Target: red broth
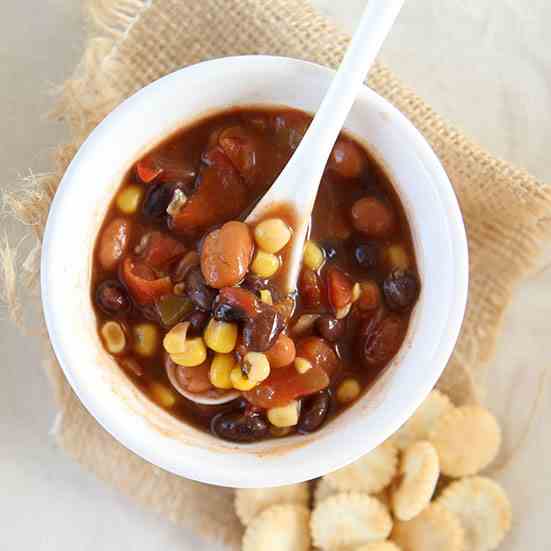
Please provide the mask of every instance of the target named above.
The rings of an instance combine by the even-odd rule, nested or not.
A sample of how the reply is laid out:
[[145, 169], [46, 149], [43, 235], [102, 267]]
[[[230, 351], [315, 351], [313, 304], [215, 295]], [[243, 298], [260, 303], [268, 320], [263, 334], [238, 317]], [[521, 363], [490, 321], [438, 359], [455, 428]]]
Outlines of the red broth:
[[[315, 431], [357, 400], [391, 361], [402, 345], [420, 288], [410, 230], [402, 207], [384, 170], [362, 145], [344, 133], [339, 137], [325, 170], [312, 216], [311, 230], [296, 293], [286, 297], [280, 289], [295, 218], [291, 205], [279, 205], [255, 228], [242, 222], [257, 200], [266, 192], [292, 154], [311, 121], [310, 115], [296, 110], [239, 108], [217, 113], [179, 131], [138, 161], [126, 176], [106, 215], [95, 246], [91, 295], [97, 317], [99, 334], [104, 344], [134, 384], [161, 407], [183, 421], [230, 441], [245, 442]], [[179, 393], [178, 387], [197, 396], [222, 397], [237, 390], [239, 397], [221, 405], [201, 405]]]

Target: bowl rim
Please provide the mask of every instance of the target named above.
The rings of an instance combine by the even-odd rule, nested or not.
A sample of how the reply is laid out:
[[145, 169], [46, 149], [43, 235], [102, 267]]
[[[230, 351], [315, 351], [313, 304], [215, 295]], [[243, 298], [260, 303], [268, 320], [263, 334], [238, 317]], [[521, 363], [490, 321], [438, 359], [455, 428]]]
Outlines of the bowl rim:
[[[215, 71], [232, 64], [237, 67], [260, 66], [267, 70], [284, 63], [317, 70], [324, 78], [332, 78], [334, 70], [310, 62], [281, 56], [252, 55], [221, 58], [202, 62], [171, 73], [148, 85], [124, 101], [98, 125], [82, 145], [62, 179], [51, 206], [43, 238], [41, 265], [41, 291], [44, 317], [54, 352], [68, 381], [82, 403], [101, 425], [117, 440], [140, 457], [175, 474], [203, 482], [227, 486], [273, 486], [301, 481], [319, 476], [353, 461], [368, 450], [360, 438], [352, 438], [340, 452], [324, 460], [317, 458], [309, 464], [302, 453], [295, 467], [284, 472], [276, 463], [259, 460], [260, 470], [246, 481], [241, 476], [226, 472], [220, 467], [213, 472], [208, 472], [204, 465], [192, 462], [184, 467], [154, 450], [148, 449], [132, 438], [128, 426], [123, 426], [121, 420], [110, 417], [109, 412], [96, 400], [92, 391], [84, 387], [64, 350], [61, 315], [56, 309], [49, 276], [55, 268], [55, 248], [53, 242], [58, 234], [57, 215], [63, 205], [67, 191], [75, 182], [72, 176], [94, 142], [101, 139], [118, 120], [123, 112], [134, 111], [149, 95], [151, 91], [159, 87], [171, 86], [174, 80], [184, 79], [194, 71]], [[381, 105], [400, 124], [400, 128], [422, 154], [440, 184], [440, 196], [448, 215], [447, 220], [455, 261], [455, 294], [450, 307], [446, 334], [442, 336], [434, 357], [439, 367], [428, 374], [424, 380], [417, 382], [416, 391], [405, 397], [400, 412], [382, 429], [374, 430], [371, 441], [382, 441], [401, 426], [420, 404], [433, 387], [451, 355], [461, 328], [467, 301], [468, 281], [468, 249], [465, 229], [455, 192], [439, 160], [422, 135], [401, 112], [372, 90], [364, 86], [361, 93], [362, 97], [375, 105]]]

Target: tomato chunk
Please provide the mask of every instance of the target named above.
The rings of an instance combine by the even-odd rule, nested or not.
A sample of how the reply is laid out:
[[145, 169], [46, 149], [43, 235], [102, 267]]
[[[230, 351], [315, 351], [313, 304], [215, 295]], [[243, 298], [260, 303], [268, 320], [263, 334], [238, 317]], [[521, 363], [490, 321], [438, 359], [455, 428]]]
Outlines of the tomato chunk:
[[158, 268], [174, 260], [185, 253], [187, 249], [183, 244], [169, 236], [158, 231], [154, 231], [148, 235], [146, 244], [141, 256], [144, 262], [151, 267]]
[[302, 268], [297, 285], [299, 290], [301, 299], [303, 302], [305, 307], [311, 309], [318, 309], [322, 304], [323, 298], [323, 294], [322, 282], [317, 274], [312, 270], [308, 268]]
[[263, 382], [250, 391], [244, 393], [247, 400], [257, 407], [268, 408], [282, 406], [288, 403], [292, 400], [305, 396], [326, 388], [329, 384], [329, 376], [321, 367], [315, 366], [303, 374], [299, 374], [293, 366], [289, 366], [273, 370], [269, 377]]
[[246, 207], [248, 202], [248, 194], [247, 189], [242, 179], [228, 158], [220, 148], [213, 148], [204, 157], [205, 164], [201, 169], [198, 179], [196, 192], [192, 194], [185, 205], [171, 220], [174, 231], [184, 234], [195, 235], [215, 225], [237, 218]]
[[332, 308], [336, 311], [346, 306], [352, 302], [352, 292], [353, 284], [351, 278], [339, 268], [335, 266], [332, 266], [327, 269], [327, 288], [329, 301]]
[[136, 172], [138, 177], [142, 182], [147, 184], [152, 182], [157, 179], [163, 171], [162, 168], [158, 167], [154, 161], [152, 157], [148, 156], [139, 161], [136, 165]]
[[152, 304], [159, 298], [164, 295], [172, 293], [172, 285], [170, 277], [156, 278], [152, 269], [144, 263], [136, 263], [132, 258], [128, 257], [124, 261], [122, 267], [122, 277], [134, 299], [141, 305]]
[[296, 344], [296, 356], [305, 358], [311, 362], [313, 366], [322, 369], [330, 377], [340, 368], [340, 361], [331, 345], [324, 339], [319, 337], [311, 336], [299, 340]]

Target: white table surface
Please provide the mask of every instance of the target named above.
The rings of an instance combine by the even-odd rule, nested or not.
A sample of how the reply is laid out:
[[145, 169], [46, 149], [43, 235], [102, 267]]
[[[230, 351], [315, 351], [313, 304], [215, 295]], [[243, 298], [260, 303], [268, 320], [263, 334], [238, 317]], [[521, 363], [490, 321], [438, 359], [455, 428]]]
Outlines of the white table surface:
[[[539, 177], [551, 181], [550, 149], [551, 137], [551, 51], [548, 28], [551, 17], [551, 3], [541, 0], [518, 2], [511, 0], [409, 0], [381, 57], [438, 111], [456, 123], [494, 153], [527, 168]], [[49, 433], [56, 411], [41, 364], [37, 340], [22, 336], [3, 318], [0, 326], [0, 548], [48, 551], [183, 550], [198, 544], [189, 534], [157, 516], [144, 511], [73, 463], [58, 449]], [[81, 55], [84, 32], [78, 0], [6, 0], [0, 21], [0, 127], [3, 143], [0, 152], [0, 168], [3, 186], [32, 167], [35, 171], [46, 170], [49, 151], [66, 136], [63, 127], [42, 117], [51, 106], [50, 88], [64, 80]], [[551, 359], [551, 349], [548, 345], [551, 277], [549, 269], [532, 275], [518, 291], [506, 319], [498, 353], [492, 372], [495, 386], [509, 384], [511, 374], [517, 374], [517, 386], [528, 392]], [[549, 446], [545, 444], [551, 417], [550, 382], [546, 382], [540, 416], [527, 437], [525, 451], [502, 479], [507, 487], [516, 489], [514, 532], [502, 549], [508, 551], [526, 549], [542, 550], [551, 549], [551, 467]], [[313, 0], [314, 5], [351, 31], [358, 19], [364, 0]], [[518, 413], [520, 434], [529, 404], [517, 399], [513, 390], [511, 403], [492, 402], [497, 414], [511, 408]], [[531, 452], [541, 450], [541, 460], [528, 459]], [[507, 441], [515, 440], [516, 434], [506, 434]]]

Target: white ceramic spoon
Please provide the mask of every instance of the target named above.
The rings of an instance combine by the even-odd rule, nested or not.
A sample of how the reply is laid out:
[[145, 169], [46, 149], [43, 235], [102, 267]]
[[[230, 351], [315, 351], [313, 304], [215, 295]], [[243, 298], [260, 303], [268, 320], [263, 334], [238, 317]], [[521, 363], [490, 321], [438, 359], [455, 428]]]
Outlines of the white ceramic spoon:
[[254, 223], [264, 216], [277, 204], [293, 204], [297, 216], [291, 248], [287, 261], [286, 279], [284, 283], [288, 292], [294, 292], [301, 265], [304, 245], [317, 192], [327, 161], [348, 114], [372, 64], [393, 24], [405, 0], [369, 0], [360, 22], [338, 70], [310, 126], [289, 162], [269, 190], [262, 198], [248, 217], [246, 223]]
[[[405, 0], [370, 0], [341, 64], [309, 128], [293, 156], [279, 176], [248, 217], [246, 223], [253, 223], [262, 218], [275, 204], [293, 204], [297, 216], [284, 284], [287, 292], [294, 292], [302, 260], [304, 243], [309, 226], [311, 214], [323, 172], [332, 149], [368, 71], [375, 59]], [[240, 393], [231, 391], [215, 397], [204, 394], [189, 393], [179, 385], [172, 366], [167, 366], [168, 377], [177, 390], [189, 400], [206, 405], [218, 405], [235, 399]]]
[[231, 390], [219, 392], [192, 393], [184, 389], [181, 385], [176, 375], [176, 370], [179, 367], [166, 357], [165, 360], [165, 368], [169, 379], [174, 388], [187, 399], [196, 403], [204, 405], [220, 405], [231, 401], [240, 396], [240, 392]]

